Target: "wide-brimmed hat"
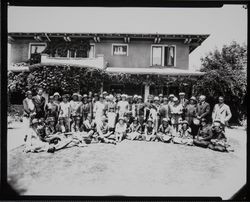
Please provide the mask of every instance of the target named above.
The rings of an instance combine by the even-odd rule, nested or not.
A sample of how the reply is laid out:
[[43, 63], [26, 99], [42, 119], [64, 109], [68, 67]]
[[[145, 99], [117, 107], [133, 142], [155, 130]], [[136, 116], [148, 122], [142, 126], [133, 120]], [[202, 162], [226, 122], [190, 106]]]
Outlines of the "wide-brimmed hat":
[[59, 93], [57, 92], [56, 92], [52, 95], [54, 96], [52, 97], [57, 96], [61, 97]]
[[29, 89], [26, 93], [26, 96], [31, 94], [32, 96], [32, 93]]
[[192, 100], [197, 101], [196, 97], [194, 96], [193, 96], [189, 99]]
[[184, 124], [190, 125], [189, 124], [187, 120], [186, 120], [185, 120], [181, 121], [182, 126]]
[[78, 98], [79, 94], [77, 93], [73, 93], [72, 97], [77, 96]]
[[170, 121], [166, 118], [163, 118], [162, 121], [163, 122], [167, 122]]
[[178, 101], [178, 99], [179, 98], [175, 97], [173, 99], [174, 102]]
[[179, 95], [185, 95], [185, 93], [184, 92], [180, 92]]
[[159, 101], [159, 97], [157, 96], [155, 96], [154, 99], [154, 101]]
[[170, 94], [169, 97], [169, 98], [174, 97], [175, 97], [174, 94]]

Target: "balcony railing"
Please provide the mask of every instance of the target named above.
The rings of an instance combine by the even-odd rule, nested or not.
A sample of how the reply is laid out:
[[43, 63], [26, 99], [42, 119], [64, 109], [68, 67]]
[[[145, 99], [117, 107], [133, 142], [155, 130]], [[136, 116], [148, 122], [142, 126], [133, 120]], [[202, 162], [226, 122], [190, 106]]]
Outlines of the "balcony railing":
[[50, 57], [46, 54], [42, 54], [41, 57], [41, 64], [47, 64], [70, 65], [83, 66], [97, 68], [104, 69], [106, 66], [104, 58], [104, 55], [97, 55], [96, 57], [92, 58], [77, 58], [59, 57]]

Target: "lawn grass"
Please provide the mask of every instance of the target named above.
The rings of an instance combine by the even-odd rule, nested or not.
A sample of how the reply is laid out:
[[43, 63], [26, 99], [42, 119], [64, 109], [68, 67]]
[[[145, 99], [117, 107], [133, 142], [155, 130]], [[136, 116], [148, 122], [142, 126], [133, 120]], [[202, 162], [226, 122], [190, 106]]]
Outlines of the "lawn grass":
[[156, 142], [124, 141], [118, 145], [104, 144], [91, 144], [84, 148], [77, 147], [67, 148], [53, 154], [49, 153], [26, 153], [22, 152], [24, 146], [20, 146], [10, 151], [8, 157], [8, 179], [13, 188], [21, 194], [37, 195], [118, 195], [141, 196], [145, 195], [152, 196], [198, 196], [202, 195], [211, 196], [220, 196], [226, 199], [231, 197], [244, 183], [246, 176], [246, 140], [245, 142], [246, 131], [238, 129], [230, 129], [228, 133], [229, 141], [235, 149], [235, 152], [229, 153], [222, 153], [202, 148]]

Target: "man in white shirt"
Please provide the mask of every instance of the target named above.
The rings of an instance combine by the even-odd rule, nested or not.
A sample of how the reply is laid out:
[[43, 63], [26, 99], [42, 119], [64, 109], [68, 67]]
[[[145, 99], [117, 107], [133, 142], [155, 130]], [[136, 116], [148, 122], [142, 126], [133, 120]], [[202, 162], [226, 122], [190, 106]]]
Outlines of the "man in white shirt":
[[119, 117], [124, 117], [124, 115], [128, 112], [129, 104], [127, 100], [126, 101], [127, 95], [123, 94], [121, 95], [122, 99], [122, 100], [118, 102], [117, 106], [118, 110]]
[[232, 116], [231, 111], [229, 106], [224, 103], [224, 97], [220, 96], [218, 99], [219, 103], [215, 105], [212, 113], [212, 117], [213, 123], [215, 120], [219, 120], [221, 123], [224, 131], [225, 124], [226, 125], [228, 125], [228, 121], [230, 120]]

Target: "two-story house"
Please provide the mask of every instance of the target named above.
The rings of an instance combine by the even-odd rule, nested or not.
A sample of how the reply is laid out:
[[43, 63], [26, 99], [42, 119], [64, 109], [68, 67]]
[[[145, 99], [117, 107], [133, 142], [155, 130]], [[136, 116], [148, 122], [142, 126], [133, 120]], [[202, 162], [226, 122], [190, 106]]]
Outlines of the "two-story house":
[[[23, 62], [28, 60], [33, 52], [41, 53], [45, 49], [48, 42], [57, 38], [60, 38], [70, 42], [74, 38], [81, 38], [89, 40], [90, 44], [90, 49], [86, 58], [78, 58], [76, 54], [69, 51], [66, 57], [50, 57], [46, 54], [42, 54], [41, 59], [41, 64], [73, 64], [105, 69], [105, 71], [112, 73], [119, 73], [143, 75], [148, 75], [155, 74], [161, 76], [179, 77], [186, 76], [199, 76], [203, 73], [189, 69], [189, 54], [197, 48], [209, 35], [175, 34], [155, 34], [111, 33], [9, 33], [8, 54], [9, 70], [15, 71], [28, 71], [28, 67], [19, 67], [18, 70], [12, 64]], [[142, 95], [146, 98], [150, 94], [156, 94], [161, 93], [168, 94], [172, 91], [169, 86], [156, 86], [144, 85], [136, 86], [131, 84], [107, 83], [104, 80], [102, 90], [109, 91], [122, 91], [128, 94], [138, 94]]]

